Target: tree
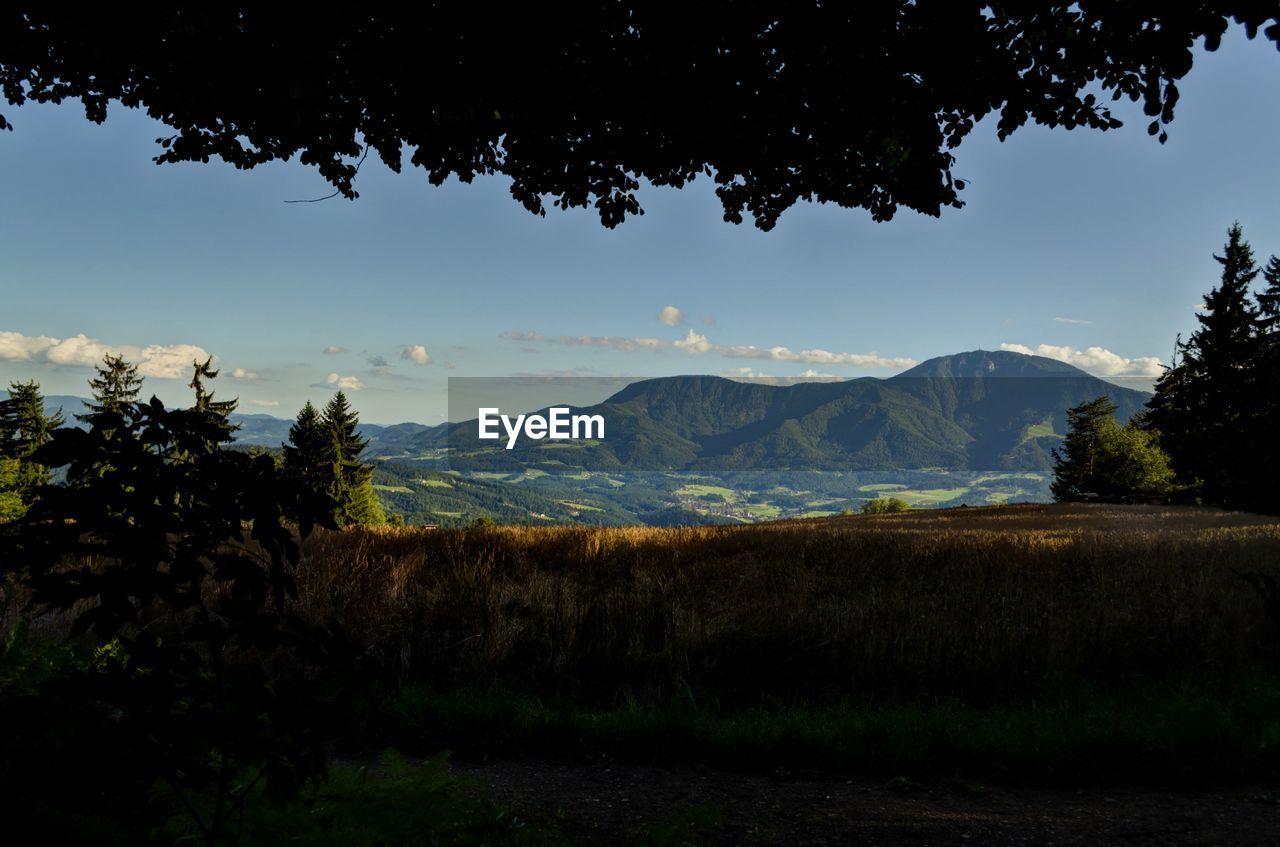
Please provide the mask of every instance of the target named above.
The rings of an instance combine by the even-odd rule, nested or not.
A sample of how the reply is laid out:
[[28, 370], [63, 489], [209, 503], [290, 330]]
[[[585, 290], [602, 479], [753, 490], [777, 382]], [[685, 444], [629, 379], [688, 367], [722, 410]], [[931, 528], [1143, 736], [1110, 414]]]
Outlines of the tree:
[[499, 14], [477, 14], [472, 4], [447, 0], [388, 9], [341, 5], [309, 8], [305, 16], [272, 4], [173, 5], [140, 11], [105, 3], [90, 9], [28, 2], [10, 5], [0, 21], [0, 88], [10, 104], [80, 99], [90, 120], [104, 121], [110, 101], [141, 109], [174, 129], [161, 143], [157, 162], [206, 162], [217, 156], [242, 169], [293, 157], [314, 165], [339, 195], [354, 199], [358, 164], [370, 150], [398, 172], [406, 159], [437, 186], [454, 174], [465, 183], [482, 174], [504, 174], [516, 202], [541, 215], [548, 197], [557, 208], [594, 206], [607, 227], [639, 213], [640, 182], [681, 188], [701, 174], [713, 178], [726, 220], [769, 228], [799, 199], [864, 208], [881, 221], [903, 206], [931, 216], [961, 204], [953, 151], [982, 119], [992, 115], [1001, 140], [1029, 121], [1052, 127], [1108, 129], [1121, 125], [1099, 94], [1141, 102], [1152, 134], [1163, 141], [1198, 42], [1215, 51], [1231, 22], [1280, 43], [1280, 19], [1272, 2], [1209, 0], [1188, 4], [1086, 2], [957, 3], [952, 0], [867, 0], [857, 3], [711, 1], [695, 4], [609, 2], [509, 5]]
[[1121, 425], [1115, 418], [1116, 407], [1105, 395], [1071, 408], [1068, 412], [1068, 430], [1061, 452], [1054, 450], [1055, 468], [1051, 489], [1058, 502], [1094, 500], [1117, 502], [1163, 497], [1173, 491], [1175, 474], [1170, 466], [1168, 456], [1159, 448], [1159, 433], [1149, 429], [1140, 418]]
[[0, 723], [23, 728], [0, 739], [6, 770], [23, 774], [16, 806], [22, 808], [25, 797], [74, 796], [83, 804], [131, 808], [157, 800], [167, 811], [184, 808], [209, 847], [224, 841], [259, 784], [276, 791], [293, 791], [325, 772], [333, 732], [347, 721], [337, 709], [351, 685], [349, 654], [338, 630], [314, 626], [297, 616], [295, 574], [301, 542], [285, 522], [282, 506], [292, 498], [272, 458], [226, 448], [230, 438], [221, 414], [209, 408], [167, 409], [154, 397], [149, 403], [120, 401], [85, 416], [86, 428], [60, 428], [33, 456], [40, 464], [67, 468], [65, 484], [45, 486], [23, 517], [0, 526], [0, 570], [23, 580], [33, 610], [58, 612], [72, 622], [73, 643], [92, 649], [70, 672], [42, 680], [32, 695], [0, 701]]
[[1222, 267], [1221, 282], [1206, 295], [1203, 308], [1197, 317], [1200, 326], [1187, 341], [1177, 343], [1174, 361], [1157, 382], [1155, 394], [1148, 404], [1147, 426], [1161, 433], [1161, 447], [1168, 453], [1181, 479], [1198, 484], [1205, 500], [1232, 508], [1248, 508], [1256, 494], [1249, 483], [1258, 445], [1255, 435], [1257, 399], [1255, 395], [1258, 311], [1251, 298], [1250, 288], [1260, 272], [1238, 223], [1230, 227], [1223, 255], [1213, 257]]
[[105, 413], [119, 413], [126, 405], [136, 401], [140, 393], [143, 380], [139, 375], [137, 365], [127, 362], [122, 356], [108, 353], [104, 356], [103, 363], [95, 367], [97, 375], [89, 380], [93, 401], [87, 404], [89, 413], [76, 415], [77, 419], [85, 423], [90, 422], [94, 415]]
[[224, 401], [214, 401], [214, 393], [207, 390], [204, 381], [215, 379], [220, 372], [211, 368], [212, 355], [202, 363], [197, 360], [193, 360], [194, 375], [188, 386], [195, 392], [196, 400], [194, 408], [198, 411], [211, 413], [222, 423], [229, 437], [240, 427], [229, 420], [238, 405], [238, 400]]
[[30, 503], [37, 489], [50, 481], [50, 470], [34, 460], [33, 454], [50, 439], [52, 432], [64, 424], [65, 420], [60, 411], [48, 416], [44, 410], [44, 399], [36, 381], [10, 383], [9, 397], [0, 402], [0, 458], [6, 457], [17, 462], [12, 486], [23, 503]]
[[892, 497], [877, 498], [864, 502], [861, 507], [862, 514], [890, 514], [906, 512], [910, 507], [908, 503], [898, 498]]
[[328, 492], [337, 505], [333, 520], [340, 526], [378, 524], [385, 523], [385, 517], [372, 482], [373, 467], [360, 462], [359, 458], [368, 443], [358, 431], [358, 416], [349, 403], [343, 391], [338, 391], [326, 406], [322, 420], [322, 426], [328, 441], [326, 456], [329, 463], [327, 474]]
[[1067, 413], [1068, 427], [1061, 450], [1054, 449], [1054, 479], [1050, 487], [1056, 501], [1062, 502], [1088, 499], [1086, 495], [1095, 495], [1096, 469], [1102, 449], [1103, 431], [1106, 421], [1114, 422], [1116, 406], [1104, 395], [1070, 408]]
[[22, 494], [19, 487], [19, 476], [20, 464], [17, 459], [0, 457], [0, 523], [16, 519], [22, 516], [26, 509]]
[[331, 455], [332, 442], [316, 408], [308, 401], [298, 415], [289, 432], [289, 443], [283, 445], [283, 472], [291, 481], [298, 496], [306, 499], [306, 503], [295, 503], [290, 510], [294, 517], [307, 511], [334, 514], [338, 505], [330, 498], [332, 462]]
[[1100, 446], [1093, 473], [1092, 487], [1103, 500], [1120, 501], [1161, 498], [1172, 492], [1175, 487], [1175, 475], [1170, 465], [1169, 458], [1159, 446], [1159, 433], [1142, 427], [1133, 421], [1122, 426], [1112, 417], [1102, 423]]
[[1272, 255], [1262, 274], [1267, 287], [1257, 295], [1258, 317], [1257, 323], [1259, 334], [1273, 341], [1280, 339], [1280, 258]]

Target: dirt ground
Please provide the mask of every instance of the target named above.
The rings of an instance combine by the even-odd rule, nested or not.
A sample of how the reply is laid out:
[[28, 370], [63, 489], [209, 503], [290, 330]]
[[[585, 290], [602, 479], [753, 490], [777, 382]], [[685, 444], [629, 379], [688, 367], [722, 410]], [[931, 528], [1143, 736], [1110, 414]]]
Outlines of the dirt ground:
[[760, 775], [693, 766], [658, 767], [600, 760], [580, 763], [541, 759], [482, 761], [462, 759], [453, 762], [454, 772], [476, 778], [489, 786], [489, 795], [531, 821], [553, 826], [573, 841], [590, 844], [751, 845], [1149, 845], [1280, 845], [1280, 785], [1250, 785], [1180, 791], [1138, 786], [1082, 789], [1009, 787], [954, 781], [927, 784], [788, 772]]

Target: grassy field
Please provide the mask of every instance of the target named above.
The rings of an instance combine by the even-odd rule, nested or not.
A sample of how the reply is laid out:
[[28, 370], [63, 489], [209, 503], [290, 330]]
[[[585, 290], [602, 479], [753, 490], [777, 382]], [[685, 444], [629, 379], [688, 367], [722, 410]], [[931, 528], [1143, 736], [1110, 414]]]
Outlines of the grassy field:
[[986, 762], [993, 771], [1026, 774], [1079, 773], [1086, 758], [1100, 774], [1183, 766], [1213, 771], [1272, 768], [1280, 748], [1277, 620], [1267, 617], [1262, 596], [1237, 573], [1280, 573], [1280, 522], [1256, 516], [1186, 508], [1101, 506], [1016, 506], [786, 521], [743, 526], [664, 528], [495, 527], [448, 531], [360, 530], [317, 536], [307, 544], [301, 596], [313, 614], [336, 614], [399, 689], [396, 723], [413, 739], [424, 722], [458, 729], [452, 744], [502, 737], [517, 747], [549, 738], [633, 749], [698, 751], [718, 759], [819, 761], [844, 767], [934, 766], [940, 761]]

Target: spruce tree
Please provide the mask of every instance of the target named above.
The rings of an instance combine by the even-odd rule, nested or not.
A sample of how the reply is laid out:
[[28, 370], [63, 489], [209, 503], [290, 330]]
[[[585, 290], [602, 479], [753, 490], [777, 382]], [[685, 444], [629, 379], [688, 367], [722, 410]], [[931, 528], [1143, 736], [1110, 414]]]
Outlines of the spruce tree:
[[216, 416], [228, 437], [240, 427], [230, 421], [230, 416], [238, 406], [238, 400], [224, 401], [215, 401], [213, 392], [207, 390], [204, 381], [215, 379], [220, 372], [211, 368], [211, 355], [202, 364], [197, 360], [193, 360], [194, 375], [188, 386], [194, 390], [196, 396], [195, 411], [207, 412]]
[[1253, 397], [1252, 414], [1248, 426], [1252, 448], [1254, 454], [1250, 486], [1251, 508], [1272, 514], [1280, 514], [1280, 441], [1274, 434], [1280, 415], [1280, 259], [1273, 255], [1262, 272], [1266, 285], [1256, 296], [1258, 308], [1256, 348], [1250, 370], [1250, 391]]
[[1085, 495], [1094, 495], [1098, 493], [1095, 474], [1102, 450], [1103, 430], [1107, 422], [1114, 422], [1116, 407], [1105, 394], [1068, 410], [1068, 431], [1064, 439], [1061, 451], [1054, 449], [1054, 479], [1050, 487], [1056, 501], [1065, 502], [1091, 499]]
[[0, 456], [17, 462], [13, 475], [13, 488], [24, 503], [30, 504], [38, 487], [49, 483], [51, 478], [50, 470], [32, 459], [34, 452], [49, 441], [53, 431], [66, 423], [61, 411], [48, 416], [44, 410], [44, 400], [37, 382], [30, 381], [21, 383], [11, 383], [9, 397], [0, 403]]
[[1267, 286], [1256, 297], [1258, 309], [1257, 325], [1259, 334], [1273, 341], [1280, 337], [1280, 259], [1273, 254], [1261, 274]]
[[87, 404], [89, 412], [75, 416], [82, 422], [89, 422], [92, 415], [107, 412], [120, 413], [126, 404], [136, 402], [141, 390], [143, 378], [139, 376], [137, 365], [129, 363], [121, 356], [108, 353], [104, 356], [103, 364], [96, 366], [97, 376], [89, 380], [93, 401]]
[[1147, 426], [1161, 433], [1161, 444], [1183, 481], [1198, 484], [1206, 501], [1230, 507], [1247, 507], [1252, 497], [1249, 482], [1254, 449], [1251, 424], [1256, 420], [1252, 365], [1255, 360], [1258, 311], [1250, 296], [1250, 287], [1259, 274], [1250, 245], [1244, 239], [1238, 223], [1230, 227], [1224, 253], [1213, 258], [1223, 267], [1220, 283], [1204, 299], [1204, 309], [1196, 316], [1200, 325], [1187, 342], [1178, 344], [1174, 363], [1157, 382], [1155, 395], [1148, 404]]
[[339, 526], [378, 524], [385, 523], [385, 516], [372, 483], [373, 467], [360, 462], [359, 458], [368, 443], [358, 432], [358, 415], [350, 405], [343, 391], [338, 391], [326, 406], [322, 421], [328, 442], [327, 458], [329, 462], [328, 479], [330, 495], [336, 503], [334, 519]]
[[331, 441], [317, 409], [308, 401], [298, 415], [289, 432], [289, 442], [283, 446], [284, 454], [284, 469], [289, 478], [304, 491], [323, 492], [331, 488], [330, 472], [332, 468], [330, 453]]

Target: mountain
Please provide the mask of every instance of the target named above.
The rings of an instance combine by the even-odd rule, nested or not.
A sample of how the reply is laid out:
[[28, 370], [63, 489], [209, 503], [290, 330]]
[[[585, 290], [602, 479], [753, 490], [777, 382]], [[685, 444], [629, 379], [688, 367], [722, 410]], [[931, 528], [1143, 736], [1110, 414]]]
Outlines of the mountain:
[[[517, 468], [614, 470], [723, 471], [772, 469], [877, 470], [938, 467], [956, 470], [1047, 471], [1052, 465], [1051, 451], [1066, 430], [1067, 409], [1104, 393], [1113, 400], [1123, 421], [1142, 409], [1149, 395], [1104, 381], [1056, 360], [1003, 351], [975, 351], [929, 360], [898, 376], [780, 386], [708, 376], [685, 376], [644, 380], [631, 384], [598, 405], [573, 412], [602, 415], [608, 424], [605, 439], [595, 442], [522, 441], [511, 451], [476, 438], [476, 421], [449, 426], [450, 466], [456, 469], [509, 471]], [[442, 432], [436, 429], [407, 442], [409, 451], [439, 444]]]
[[[368, 458], [445, 461], [454, 469], [467, 471], [576, 470], [742, 471], [747, 470], [822, 470], [865, 471], [932, 468], [963, 470], [1045, 471], [1052, 467], [1051, 451], [1066, 430], [1066, 410], [1104, 393], [1116, 404], [1122, 421], [1142, 409], [1149, 394], [1111, 384], [1057, 360], [1005, 351], [973, 351], [932, 359], [894, 377], [777, 385], [707, 376], [682, 376], [640, 380], [625, 387], [600, 404], [573, 411], [605, 417], [608, 437], [598, 442], [521, 442], [513, 451], [476, 439], [476, 421], [429, 426], [412, 422], [388, 426], [365, 424], [359, 428], [369, 441]], [[237, 444], [277, 448], [287, 437], [292, 421], [263, 414], [235, 414]], [[61, 407], [69, 417], [84, 410], [82, 398], [52, 395], [45, 400], [50, 409]]]

